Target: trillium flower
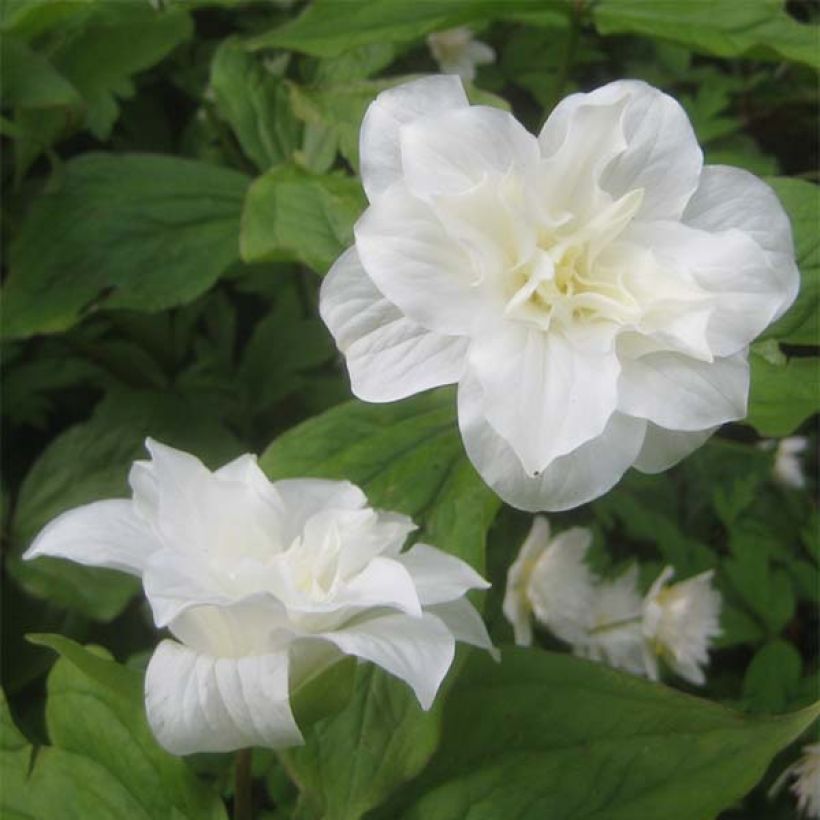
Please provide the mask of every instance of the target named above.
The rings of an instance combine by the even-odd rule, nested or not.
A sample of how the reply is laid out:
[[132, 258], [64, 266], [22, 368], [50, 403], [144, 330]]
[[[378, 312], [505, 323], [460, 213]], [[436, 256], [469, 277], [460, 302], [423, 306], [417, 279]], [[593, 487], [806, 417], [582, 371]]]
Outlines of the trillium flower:
[[711, 641], [721, 633], [719, 622], [721, 603], [721, 596], [712, 586], [713, 571], [708, 571], [685, 581], [669, 586], [668, 581], [674, 574], [673, 567], [666, 567], [651, 587], [645, 598], [643, 628], [644, 636], [655, 653], [647, 653], [647, 670], [650, 678], [657, 680], [659, 676], [655, 655], [664, 659], [674, 672], [690, 682], [699, 685], [705, 683], [705, 676], [701, 668], [708, 663], [708, 649]]
[[458, 27], [430, 34], [427, 38], [427, 44], [442, 73], [457, 75], [466, 82], [471, 82], [475, 79], [477, 66], [494, 63], [496, 55], [492, 47], [485, 43], [475, 39], [472, 30], [467, 27]]
[[232, 750], [256, 745], [281, 748], [303, 742], [288, 699], [290, 690], [347, 654], [374, 663], [410, 685], [424, 710], [429, 708], [452, 661], [456, 639], [493, 650], [482, 619], [464, 596], [467, 591], [489, 586], [467, 563], [421, 542], [402, 552], [402, 544], [415, 528], [408, 516], [371, 509], [362, 491], [349, 482], [310, 479], [269, 482], [251, 455], [245, 455], [212, 473], [194, 456], [148, 440], [151, 461], [135, 461], [129, 476], [133, 499], [98, 501], [63, 513], [43, 529], [24, 557], [48, 555], [140, 575], [157, 627], [167, 627], [174, 639], [160, 642], [147, 667], [145, 692], [148, 720], [159, 742], [173, 754]]
[[346, 358], [354, 394], [368, 402], [390, 402], [439, 385], [458, 383], [458, 421], [468, 455], [486, 482], [507, 502], [524, 510], [563, 510], [606, 493], [631, 465], [649, 473], [663, 471], [703, 443], [719, 425], [745, 416], [749, 382], [748, 344], [791, 304], [799, 287], [789, 220], [771, 188], [743, 169], [706, 165], [686, 114], [674, 99], [640, 81], [620, 81], [561, 101], [536, 139], [505, 111], [469, 104], [457, 77], [435, 75], [381, 93], [365, 113], [360, 136], [361, 174], [369, 206], [355, 226], [355, 244], [334, 263], [321, 288], [320, 313]]

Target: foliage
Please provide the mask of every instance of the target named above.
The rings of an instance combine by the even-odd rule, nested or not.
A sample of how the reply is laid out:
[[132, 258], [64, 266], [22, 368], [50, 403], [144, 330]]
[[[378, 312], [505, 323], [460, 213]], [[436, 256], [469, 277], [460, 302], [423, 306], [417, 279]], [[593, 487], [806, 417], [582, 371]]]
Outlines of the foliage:
[[[527, 0], [408, 3], [403, 0], [8, 0], [0, 6], [4, 282], [3, 361], [3, 682], [0, 815], [11, 817], [223, 817], [232, 793], [227, 755], [175, 759], [157, 746], [144, 719], [141, 690], [146, 654], [157, 641], [131, 577], [50, 559], [22, 562], [21, 554], [44, 523], [71, 506], [127, 493], [126, 474], [147, 435], [196, 453], [213, 467], [244, 451], [258, 451], [268, 476], [345, 478], [362, 485], [373, 505], [413, 515], [423, 539], [470, 562], [494, 582], [482, 608], [503, 663], [464, 650], [432, 711], [423, 713], [404, 684], [366, 665], [339, 664], [294, 693], [294, 707], [308, 744], [280, 755], [257, 753], [254, 804], [264, 818], [502, 817], [788, 817], [792, 806], [788, 792], [767, 798], [770, 785], [798, 753], [798, 736], [816, 720], [820, 559], [817, 508], [818, 314], [817, 55], [817, 4], [774, 0]], [[570, 657], [559, 643], [541, 635], [539, 649], [515, 650], [500, 608], [506, 572], [532, 519], [500, 504], [463, 455], [450, 388], [386, 406], [351, 401], [346, 372], [316, 311], [320, 279], [347, 244], [365, 203], [357, 175], [361, 115], [379, 91], [437, 69], [423, 42], [426, 34], [456, 25], [470, 25], [498, 54], [468, 90], [473, 101], [508, 106], [535, 132], [560, 97], [623, 76], [645, 79], [682, 100], [709, 162], [737, 165], [767, 178], [791, 217], [802, 284], [796, 304], [753, 346], [749, 416], [723, 430], [680, 465], [657, 477], [630, 473], [612, 492], [585, 507], [552, 517], [557, 531], [577, 523], [595, 528], [595, 570], [611, 577], [637, 559], [644, 589], [666, 563], [682, 578], [712, 568], [724, 601], [721, 636], [703, 689], [682, 693]], [[773, 437], [809, 436], [802, 489], [777, 483]], [[56, 634], [23, 643], [24, 633]]]

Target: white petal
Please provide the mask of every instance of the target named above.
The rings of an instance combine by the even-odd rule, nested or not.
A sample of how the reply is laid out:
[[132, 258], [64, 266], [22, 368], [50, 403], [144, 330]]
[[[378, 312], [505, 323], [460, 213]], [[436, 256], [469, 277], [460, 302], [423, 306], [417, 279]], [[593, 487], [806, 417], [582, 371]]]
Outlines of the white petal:
[[760, 179], [745, 170], [726, 166], [704, 166], [699, 186], [685, 209], [682, 220], [685, 224], [714, 233], [737, 229], [747, 234], [767, 253], [772, 269], [780, 284], [781, 296], [774, 318], [781, 316], [795, 299], [799, 286], [799, 273], [794, 262], [794, 248], [790, 221], [774, 191]]
[[149, 724], [160, 745], [173, 754], [182, 755], [198, 752], [225, 752], [256, 746], [279, 749], [301, 744], [303, 740], [290, 708], [288, 682], [288, 657], [286, 652], [268, 655], [239, 658], [216, 658], [200, 654], [175, 642], [166, 640], [158, 646], [149, 663], [146, 675], [146, 707]]
[[380, 93], [366, 111], [361, 127], [359, 148], [362, 182], [370, 202], [402, 176], [399, 134], [402, 127], [420, 117], [444, 112], [456, 108], [465, 108], [469, 105], [461, 82], [456, 76], [431, 76], [407, 83]]
[[643, 446], [633, 466], [641, 472], [652, 474], [661, 472], [677, 463], [700, 446], [716, 431], [717, 427], [713, 427], [698, 431], [684, 431], [670, 430], [648, 423]]
[[372, 662], [404, 681], [412, 688], [422, 708], [426, 710], [431, 707], [439, 687], [453, 660], [455, 643], [452, 633], [437, 617], [426, 612], [419, 619], [397, 613], [375, 618], [348, 626], [342, 630], [316, 635], [331, 642], [343, 652]]
[[509, 113], [500, 109], [481, 106], [472, 106], [418, 119], [401, 129], [400, 136], [402, 163], [405, 182], [412, 193], [423, 198], [445, 194], [454, 195], [468, 191], [490, 174], [498, 179], [510, 173], [527, 178], [534, 174], [539, 163], [538, 141]]
[[444, 229], [431, 207], [411, 195], [402, 183], [396, 183], [368, 208], [355, 225], [356, 245], [362, 265], [380, 292], [408, 318], [428, 329], [446, 335], [469, 335], [473, 327], [481, 323], [488, 307], [478, 276], [468, 253]]
[[44, 556], [63, 558], [87, 565], [105, 567], [141, 576], [147, 560], [161, 545], [144, 518], [138, 513], [133, 502], [126, 500], [104, 500], [78, 507], [64, 512], [49, 523], [38, 535], [22, 557], [28, 559]]
[[400, 310], [383, 296], [363, 269], [354, 246], [345, 252], [335, 263], [323, 281], [320, 294], [320, 314], [331, 332], [340, 351], [345, 355], [353, 392], [360, 399], [371, 402], [394, 401], [436, 386], [457, 382], [463, 372], [467, 341], [466, 337], [440, 335], [427, 330], [403, 316]]
[[396, 560], [376, 556], [371, 559], [365, 568], [345, 585], [334, 599], [335, 604], [363, 609], [371, 607], [389, 607], [398, 609], [410, 615], [421, 616], [421, 605], [414, 580], [406, 567]]
[[698, 431], [743, 418], [746, 414], [749, 385], [749, 368], [745, 352], [710, 362], [703, 362], [675, 353], [652, 353], [635, 360], [622, 361], [622, 371], [618, 389], [620, 412], [645, 419], [667, 429], [681, 431]]
[[491, 585], [466, 562], [437, 548], [419, 542], [406, 552], [402, 553], [397, 559], [409, 572], [414, 582], [421, 602], [424, 606], [451, 601], [462, 597], [469, 589], [487, 589]]
[[616, 408], [619, 364], [614, 352], [597, 353], [581, 351], [558, 332], [544, 333], [538, 329], [510, 323], [495, 333], [487, 333], [474, 340], [469, 352], [468, 367], [483, 390], [482, 411], [487, 420], [517, 455], [524, 469], [534, 477], [545, 469], [557, 458], [573, 451], [602, 433]]
[[451, 632], [456, 640], [487, 650], [496, 661], [500, 660], [500, 654], [492, 643], [484, 622], [479, 613], [465, 597], [431, 606], [427, 610], [441, 620]]
[[[685, 111], [673, 98], [641, 81], [628, 80], [610, 83], [588, 94], [574, 94], [564, 99], [551, 114], [539, 137], [544, 157], [554, 157], [569, 167], [586, 156], [585, 166], [599, 180], [601, 187], [617, 199], [634, 189], [644, 189], [644, 195], [638, 218], [678, 218], [696, 188], [702, 166], [702, 154]], [[601, 168], [600, 159], [605, 159], [606, 167]]]
[[481, 389], [475, 380], [463, 380], [459, 387], [459, 425], [468, 456], [485, 482], [495, 490], [502, 499], [516, 508], [530, 511], [570, 509], [598, 497], [611, 488], [631, 465], [640, 451], [645, 431], [645, 422], [615, 412], [601, 435], [568, 454], [554, 460], [544, 472], [535, 477], [527, 473], [510, 445], [496, 432], [483, 415]]

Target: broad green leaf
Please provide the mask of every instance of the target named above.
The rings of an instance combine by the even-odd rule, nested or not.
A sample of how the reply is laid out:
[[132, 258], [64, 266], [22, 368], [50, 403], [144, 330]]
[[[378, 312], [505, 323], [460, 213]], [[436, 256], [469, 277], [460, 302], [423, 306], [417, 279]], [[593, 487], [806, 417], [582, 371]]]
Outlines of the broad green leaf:
[[[442, 0], [412, 3], [404, 0], [348, 0], [339, 3], [335, 0], [316, 0], [297, 18], [255, 38], [250, 45], [256, 48], [278, 47], [300, 51], [319, 56], [331, 57], [361, 45], [385, 42], [397, 43], [416, 39], [431, 32], [465, 24], [503, 18], [514, 18], [519, 14], [533, 11], [532, 0], [506, 0], [502, 3], [479, 0]], [[555, 18], [547, 12], [554, 10], [563, 14], [570, 14], [570, 0], [541, 0], [533, 22], [552, 22]]]
[[34, 817], [32, 813], [31, 796], [26, 783], [32, 756], [32, 746], [15, 725], [8, 708], [5, 693], [0, 690], [0, 815], [6, 820], [29, 820]]
[[348, 656], [302, 682], [295, 690], [291, 691], [291, 706], [298, 724], [303, 730], [319, 720], [340, 711], [347, 703], [353, 692], [357, 662], [352, 656]]
[[248, 53], [238, 40], [230, 38], [223, 42], [215, 52], [211, 68], [211, 84], [220, 112], [230, 124], [244, 152], [262, 172], [289, 159], [298, 146], [301, 127], [291, 111], [288, 91], [281, 79], [265, 68], [258, 58]]
[[506, 649], [499, 665], [475, 652], [445, 701], [441, 746], [418, 780], [379, 817], [421, 820], [493, 820], [510, 817], [526, 820], [572, 817], [600, 820], [635, 820], [639, 818], [686, 820], [713, 818], [752, 788], [764, 773], [773, 756], [803, 732], [820, 713], [820, 705], [779, 718], [752, 718], [591, 662], [536, 650]]
[[16, 35], [28, 40], [54, 27], [60, 23], [88, 14], [101, 0], [4, 0], [0, 5], [0, 28], [5, 32], [12, 32]]
[[6, 34], [2, 36], [0, 52], [0, 96], [3, 106], [16, 106], [34, 108], [77, 104], [80, 100], [77, 91], [66, 78], [59, 73], [45, 56], [33, 50], [22, 41]]
[[91, 650], [59, 636], [37, 636], [38, 643], [54, 648], [61, 656], [48, 677], [46, 719], [51, 746], [40, 750], [29, 783], [38, 817], [95, 818], [155, 820], [159, 819], [220, 820], [226, 817], [223, 804], [209, 788], [198, 780], [183, 760], [164, 751], [153, 738], [144, 713], [141, 674], [119, 665], [98, 650]]
[[319, 273], [324, 274], [336, 258], [352, 241], [352, 226], [364, 206], [364, 198], [358, 181], [346, 176], [314, 175], [293, 166], [282, 166], [273, 169], [255, 180], [248, 191], [242, 215], [240, 250], [242, 259], [249, 263], [279, 259], [296, 259]]
[[777, 61], [784, 59], [820, 69], [820, 51], [817, 47], [817, 27], [799, 23], [786, 12], [782, 0], [655, 0], [600, 0], [593, 8], [593, 16], [598, 32], [604, 35], [621, 34], [636, 34], [681, 44], [698, 52], [724, 57], [744, 56]]
[[783, 640], [777, 639], [766, 644], [758, 650], [747, 669], [743, 681], [743, 696], [745, 708], [752, 712], [772, 713], [781, 712], [787, 709], [798, 693], [802, 669], [801, 657], [793, 645]]
[[35, 201], [10, 252], [10, 274], [4, 289], [4, 333], [8, 338], [66, 329], [93, 310], [103, 307], [157, 311], [190, 301], [207, 289], [238, 256], [239, 220], [247, 178], [230, 170], [179, 158], [136, 154], [118, 155], [88, 153], [65, 164], [46, 192]]
[[125, 497], [129, 495], [126, 479], [131, 462], [145, 456], [144, 439], [149, 434], [166, 443], [190, 450], [213, 464], [220, 464], [239, 453], [240, 445], [209, 413], [208, 409], [167, 392], [139, 391], [118, 391], [111, 394], [99, 405], [90, 420], [67, 430], [52, 441], [28, 473], [20, 489], [11, 530], [14, 551], [8, 557], [8, 568], [15, 579], [29, 594], [52, 601], [95, 619], [106, 621], [118, 615], [139, 589], [138, 580], [126, 574], [46, 557], [24, 562], [19, 556], [40, 529], [58, 514], [68, 509], [103, 498]]
[[[374, 507], [408, 513], [420, 527], [423, 540], [454, 554], [483, 571], [486, 531], [500, 504], [466, 460], [455, 423], [454, 395], [451, 390], [440, 390], [391, 405], [367, 405], [350, 401], [302, 424], [275, 440], [259, 462], [272, 479], [302, 476], [348, 479], [362, 487]], [[314, 725], [306, 734], [307, 746], [285, 753], [287, 767], [302, 788], [301, 810], [305, 818], [317, 813], [328, 820], [352, 820], [382, 802], [397, 785], [416, 774], [433, 752], [439, 736], [439, 706], [424, 714], [407, 685], [368, 665], [359, 666], [353, 699], [343, 711]]]
[[753, 348], [750, 358], [751, 372], [751, 382], [747, 423], [754, 427], [761, 435], [778, 437], [790, 434], [806, 419], [820, 410], [820, 359], [814, 356], [802, 358], [792, 358], [782, 364], [775, 364]]
[[801, 273], [800, 291], [796, 301], [786, 314], [765, 333], [764, 338], [772, 338], [788, 344], [805, 345], [820, 345], [820, 328], [818, 324], [820, 312], [820, 234], [817, 229], [820, 224], [820, 186], [804, 180], [784, 178], [771, 178], [766, 181], [773, 187], [789, 216], [792, 224], [797, 262]]

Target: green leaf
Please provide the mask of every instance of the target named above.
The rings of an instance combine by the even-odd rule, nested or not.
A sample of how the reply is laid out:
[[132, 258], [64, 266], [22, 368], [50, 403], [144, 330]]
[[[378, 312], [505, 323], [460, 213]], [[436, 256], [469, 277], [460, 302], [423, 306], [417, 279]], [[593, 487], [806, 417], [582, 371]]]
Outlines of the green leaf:
[[32, 467], [21, 486], [11, 530], [15, 550], [8, 557], [7, 567], [17, 582], [31, 595], [49, 600], [98, 620], [107, 621], [119, 614], [140, 588], [138, 580], [124, 573], [93, 567], [86, 567], [60, 559], [44, 557], [28, 562], [20, 558], [22, 551], [45, 524], [63, 511], [101, 498], [126, 497], [128, 493], [126, 478], [131, 463], [144, 455], [144, 438], [149, 434], [165, 442], [194, 452], [212, 463], [222, 463], [238, 453], [241, 447], [203, 406], [166, 392], [124, 390], [111, 393], [98, 407], [90, 420], [71, 428], [55, 438]]
[[248, 192], [242, 215], [240, 250], [243, 261], [250, 263], [280, 259], [296, 259], [319, 273], [324, 274], [336, 258], [352, 241], [352, 226], [364, 206], [364, 198], [359, 181], [346, 176], [314, 175], [293, 166], [281, 166], [271, 170], [253, 182]]
[[753, 345], [750, 358], [751, 372], [751, 382], [747, 423], [751, 425], [763, 436], [780, 437], [792, 433], [802, 422], [820, 409], [820, 360], [816, 357], [792, 358], [782, 364], [774, 364], [758, 352]]
[[597, 29], [602, 35], [635, 34], [681, 44], [698, 52], [724, 57], [748, 56], [753, 58], [779, 61], [783, 59], [820, 69], [820, 52], [817, 48], [817, 27], [799, 23], [785, 11], [782, 0], [657, 0], [601, 0], [593, 7], [593, 16]]
[[759, 649], [747, 668], [743, 681], [743, 695], [745, 708], [753, 712], [772, 713], [785, 711], [798, 693], [802, 669], [801, 657], [793, 645], [785, 641], [778, 639], [768, 643]]
[[303, 730], [319, 720], [340, 711], [347, 704], [353, 692], [357, 662], [354, 657], [350, 656], [334, 663], [328, 668], [302, 681], [299, 686], [290, 693], [291, 707], [298, 724]]
[[235, 39], [229, 38], [223, 42], [215, 52], [211, 68], [211, 84], [220, 112], [230, 124], [244, 152], [261, 172], [273, 166], [287, 161], [298, 147], [301, 128], [291, 111], [288, 91], [282, 80], [268, 70]]
[[45, 56], [36, 52], [23, 42], [9, 35], [4, 35], [0, 52], [0, 96], [3, 106], [17, 106], [35, 108], [77, 104], [80, 100], [77, 91], [68, 80], [59, 73]]
[[0, 782], [3, 786], [0, 790], [0, 815], [6, 820], [28, 820], [33, 817], [31, 806], [31, 796], [26, 783], [30, 766], [33, 748], [15, 725], [8, 708], [5, 693], [0, 689]]
[[156, 311], [188, 302], [206, 290], [238, 256], [239, 216], [248, 179], [234, 171], [188, 160], [163, 156], [86, 154], [65, 164], [49, 190], [35, 201], [10, 252], [10, 276], [5, 286], [4, 333], [8, 338], [66, 329], [88, 313], [103, 306]]
[[[409, 514], [422, 527], [420, 537], [483, 570], [486, 533], [500, 503], [481, 481], [465, 457], [455, 423], [453, 391], [440, 390], [392, 405], [367, 405], [350, 401], [302, 424], [279, 437], [264, 454], [259, 463], [272, 479], [301, 476], [348, 479], [361, 486], [375, 507]], [[416, 774], [433, 752], [439, 736], [439, 705], [423, 713], [407, 685], [368, 665], [359, 666], [353, 699], [343, 711], [314, 725], [306, 734], [307, 746], [286, 752], [287, 767], [302, 788], [301, 810], [309, 817], [312, 811], [329, 820], [353, 819], [383, 801], [397, 785]]]
[[226, 817], [223, 804], [213, 792], [196, 778], [184, 761], [164, 751], [151, 734], [144, 712], [141, 674], [119, 665], [97, 650], [91, 650], [59, 636], [36, 636], [36, 642], [54, 649], [62, 656], [49, 674], [46, 720], [51, 746], [40, 750], [29, 783], [38, 817], [127, 819], [186, 818], [193, 820], [222, 820]]
[[791, 220], [794, 238], [796, 257], [801, 276], [801, 286], [797, 299], [788, 312], [765, 333], [764, 338], [773, 338], [785, 343], [799, 345], [817, 345], [820, 341], [820, 329], [817, 324], [820, 313], [820, 236], [817, 229], [820, 224], [820, 186], [803, 180], [784, 178], [768, 178], [767, 182], [773, 187]]
[[534, 650], [509, 649], [499, 664], [476, 652], [448, 696], [444, 712], [442, 744], [419, 779], [381, 817], [433, 820], [494, 820], [511, 816], [523, 820], [565, 817], [614, 820], [645, 818], [684, 820], [714, 817], [751, 789], [765, 771], [772, 757], [805, 730], [820, 713], [820, 705], [782, 718], [752, 718], [658, 685], [573, 657]]
[[[386, 42], [396, 43], [417, 39], [431, 32], [469, 23], [477, 23], [493, 19], [512, 18], [523, 12], [533, 12], [532, 0], [505, 0], [504, 4], [483, 0], [438, 0], [434, 2], [409, 3], [404, 0], [347, 0], [343, 4], [332, 0], [315, 0], [298, 18], [253, 39], [250, 45], [254, 48], [278, 47], [326, 57], [336, 56], [350, 49], [367, 44]], [[565, 15], [570, 14], [570, 3], [566, 0], [540, 0], [536, 23], [542, 16], [547, 23], [553, 21], [547, 12], [553, 9]]]

